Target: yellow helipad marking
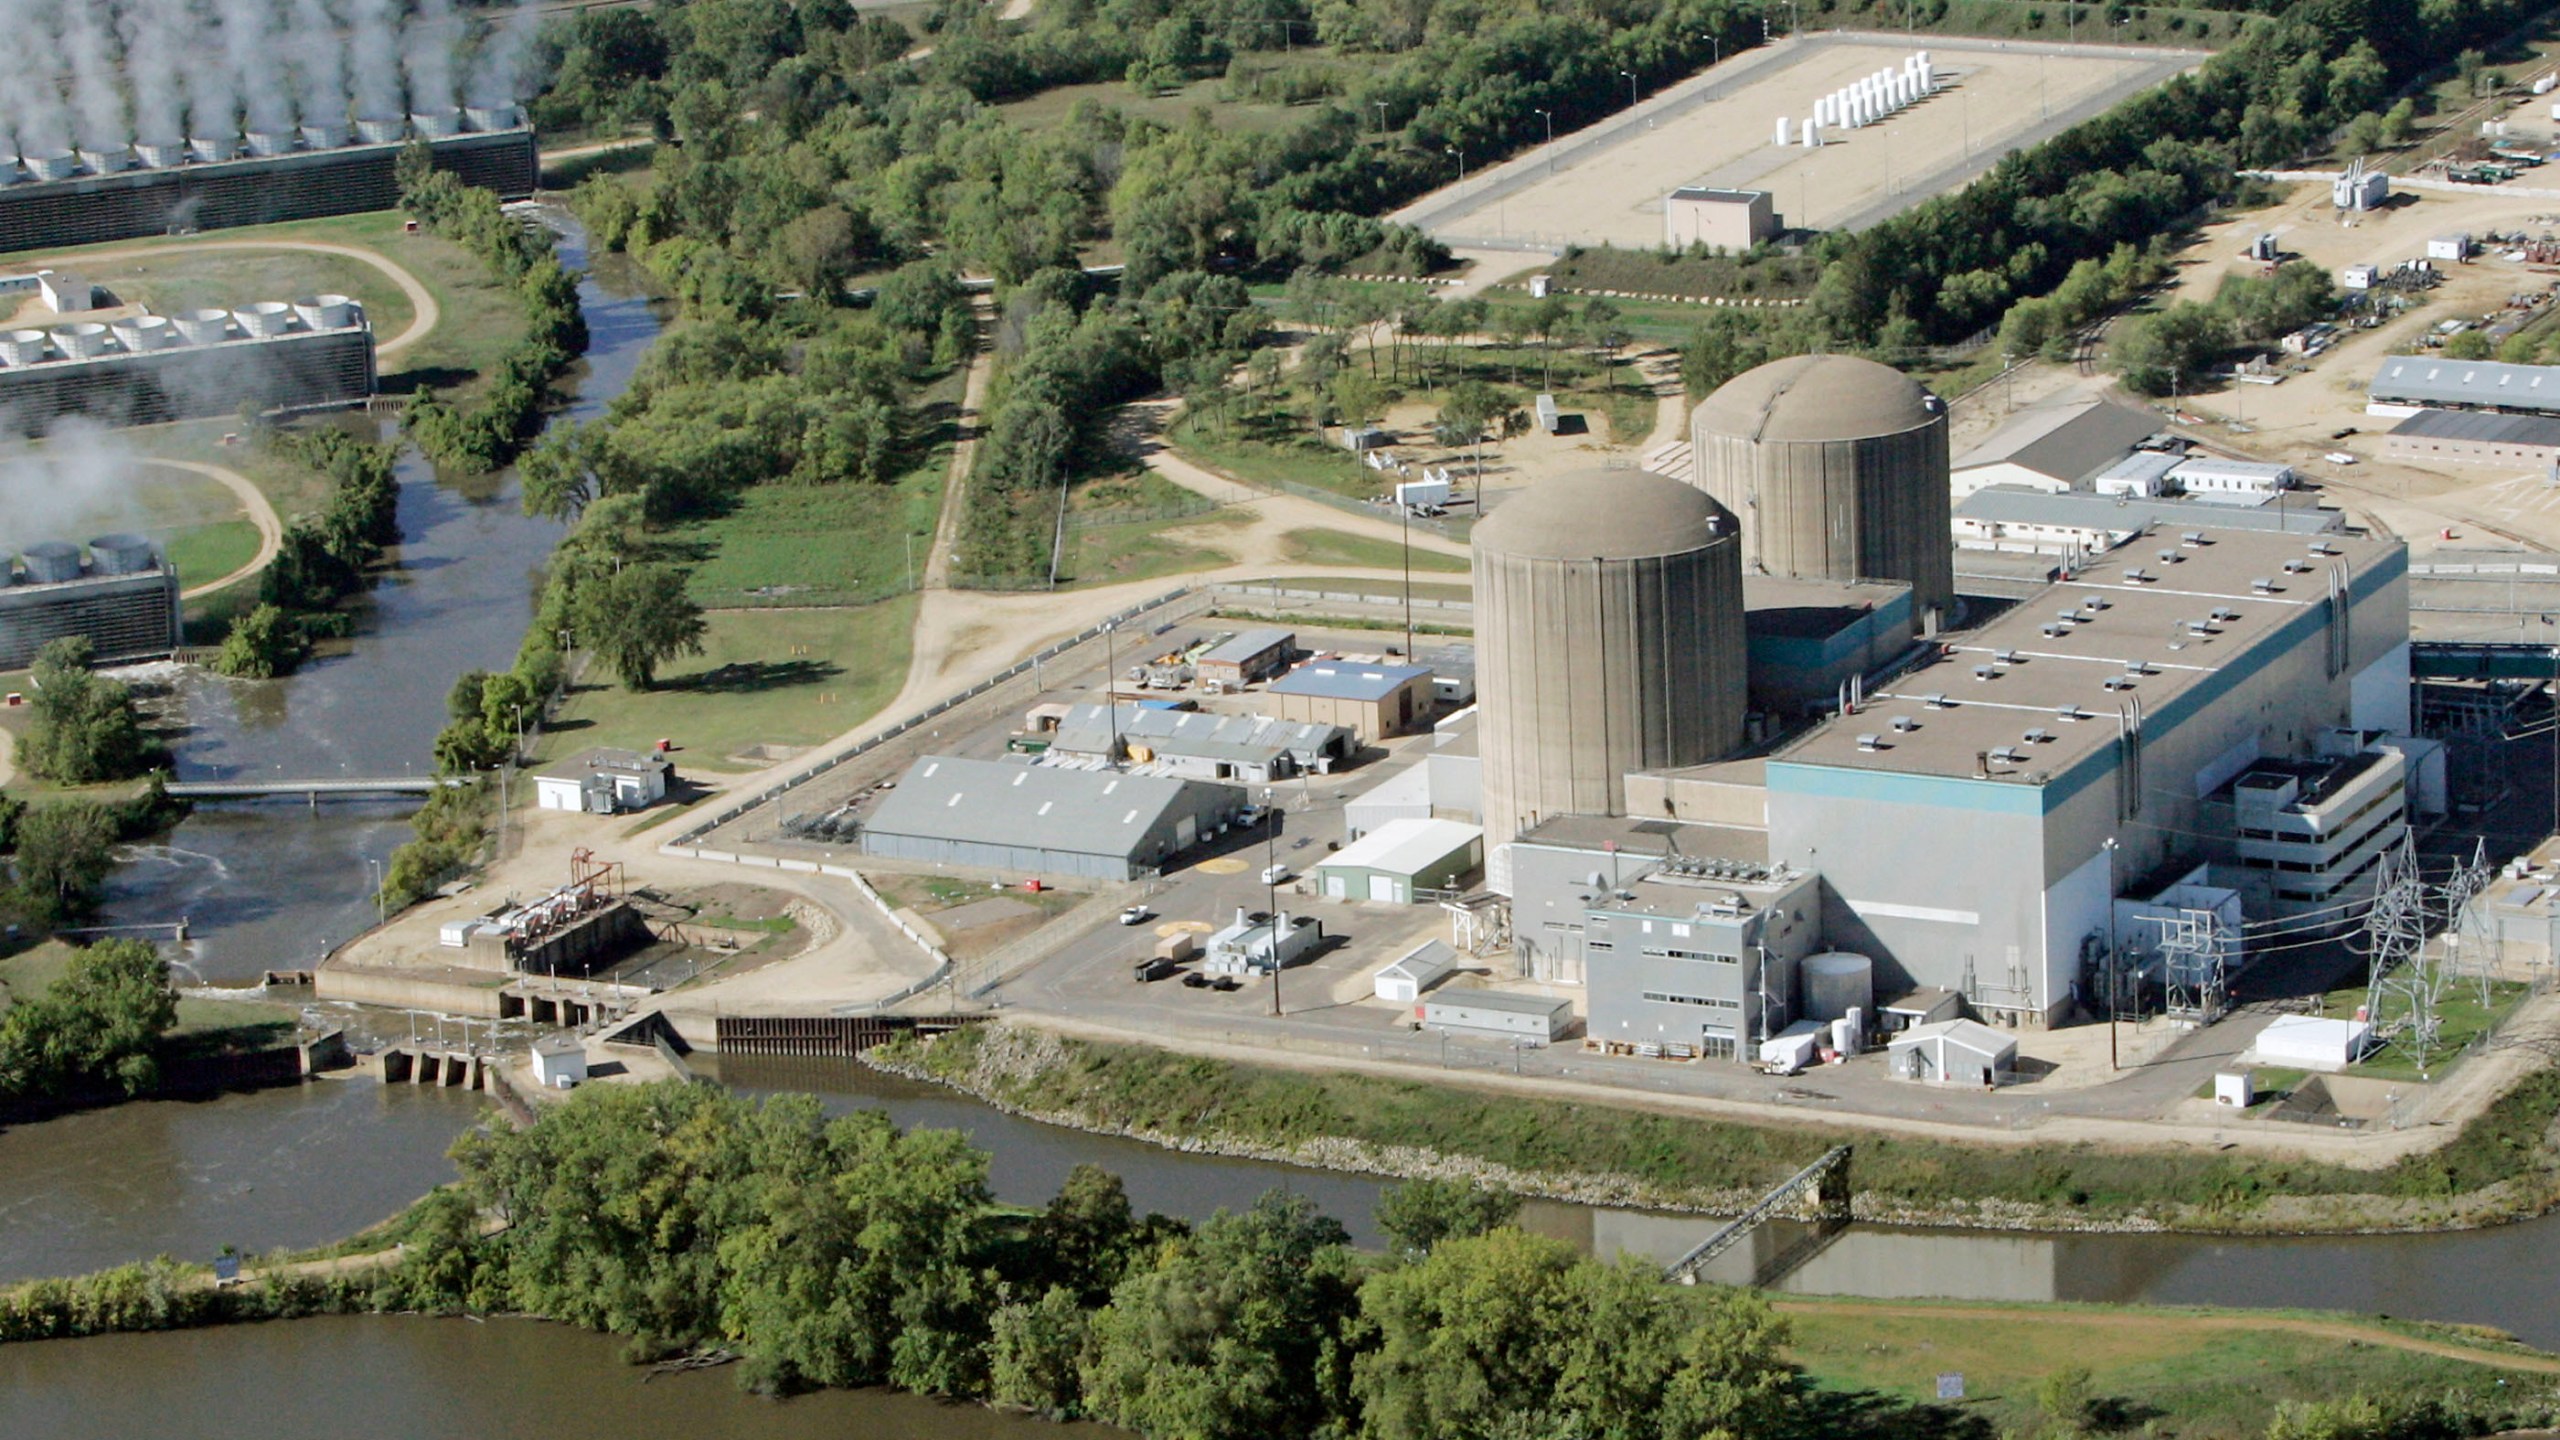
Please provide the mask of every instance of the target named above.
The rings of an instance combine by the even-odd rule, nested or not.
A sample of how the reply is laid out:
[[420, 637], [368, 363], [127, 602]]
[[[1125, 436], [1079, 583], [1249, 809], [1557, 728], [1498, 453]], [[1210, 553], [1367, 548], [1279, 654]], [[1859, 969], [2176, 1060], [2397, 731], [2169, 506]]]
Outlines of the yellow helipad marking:
[[1201, 861], [1194, 868], [1202, 873], [1223, 875], [1242, 873], [1248, 868], [1247, 861], [1230, 857], [1219, 857]]

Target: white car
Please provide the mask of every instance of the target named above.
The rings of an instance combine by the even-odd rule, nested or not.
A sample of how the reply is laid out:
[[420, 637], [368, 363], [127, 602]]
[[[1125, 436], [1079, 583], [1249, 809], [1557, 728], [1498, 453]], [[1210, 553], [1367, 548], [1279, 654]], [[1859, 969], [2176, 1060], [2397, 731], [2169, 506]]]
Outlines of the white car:
[[1143, 905], [1133, 905], [1121, 911], [1117, 922], [1123, 926], [1136, 926], [1142, 924], [1153, 917], [1153, 912]]
[[1285, 864], [1273, 864], [1261, 872], [1260, 883], [1270, 886], [1286, 882], [1291, 878], [1290, 868]]

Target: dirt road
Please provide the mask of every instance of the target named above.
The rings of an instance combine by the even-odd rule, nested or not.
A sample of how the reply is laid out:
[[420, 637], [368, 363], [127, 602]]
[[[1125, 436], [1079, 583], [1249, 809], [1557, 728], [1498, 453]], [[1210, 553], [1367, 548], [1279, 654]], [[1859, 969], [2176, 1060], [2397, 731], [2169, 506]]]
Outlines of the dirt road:
[[247, 478], [233, 470], [203, 462], [156, 458], [145, 462], [198, 474], [220, 483], [238, 499], [259, 534], [259, 547], [250, 560], [227, 575], [183, 589], [181, 599], [191, 599], [218, 591], [259, 572], [273, 560], [280, 546], [281, 522], [270, 501]]

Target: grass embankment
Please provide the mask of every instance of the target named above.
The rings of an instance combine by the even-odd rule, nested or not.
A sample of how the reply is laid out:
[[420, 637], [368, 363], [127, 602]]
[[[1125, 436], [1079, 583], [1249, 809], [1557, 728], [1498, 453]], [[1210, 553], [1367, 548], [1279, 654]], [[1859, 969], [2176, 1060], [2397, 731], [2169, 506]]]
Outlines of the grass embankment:
[[[2338, 1399], [2350, 1395], [2441, 1396], [2448, 1408], [2493, 1414], [2518, 1401], [2515, 1370], [2548, 1375], [2553, 1359], [2461, 1328], [2398, 1326], [2328, 1314], [2113, 1306], [1892, 1302], [1787, 1297], [1777, 1302], [1793, 1330], [1788, 1352], [1826, 1403], [1867, 1412], [1898, 1405], [1910, 1409], [1909, 1434], [2057, 1435], [2116, 1432], [2239, 1439], [2264, 1435], [2278, 1405]], [[2088, 1371], [2079, 1426], [2065, 1424], [2044, 1395], [2049, 1378], [2075, 1369]], [[1940, 1374], [1962, 1374], [1966, 1395], [1960, 1406], [1934, 1404]], [[1980, 1429], [1931, 1429], [1930, 1418]]]
[[1552, 1099], [1368, 1074], [1282, 1070], [994, 1025], [877, 1052], [883, 1060], [1024, 1112], [1092, 1129], [1385, 1173], [1487, 1173], [1526, 1191], [1613, 1203], [1731, 1211], [1835, 1144], [1854, 1141], [1858, 1213], [1871, 1218], [2021, 1228], [2166, 1228], [2224, 1232], [2446, 1228], [2535, 1214], [2560, 1200], [2560, 1163], [2545, 1138], [2560, 1114], [2560, 1072], [2537, 1071], [2441, 1148], [2378, 1170], [2240, 1154], [2068, 1144], [1973, 1146], [1809, 1124], [1781, 1129], [1627, 1106]]
[[[1281, 537], [1282, 556], [1292, 563], [1397, 571], [1407, 564], [1405, 547], [1396, 542], [1322, 528], [1289, 531]], [[1410, 568], [1417, 572], [1466, 573], [1472, 568], [1467, 558], [1416, 547], [1410, 551]]]
[[763, 761], [735, 758], [756, 745], [804, 746], [835, 736], [863, 721], [894, 696], [906, 677], [916, 613], [915, 597], [901, 596], [870, 605], [836, 609], [769, 609], [714, 611], [708, 615], [703, 654], [668, 668], [652, 691], [627, 691], [598, 673], [571, 688], [541, 746], [546, 763], [595, 745], [647, 749], [663, 736], [677, 743], [679, 767], [715, 770], [750, 769]]
[[[293, 1044], [299, 1019], [294, 1007], [265, 1001], [180, 997], [175, 1026], [160, 1039], [160, 1058], [163, 1066], [209, 1060]], [[68, 942], [47, 938], [0, 960], [0, 1011], [6, 1011], [20, 996], [37, 996], [63, 975], [74, 949]]]
[[1236, 557], [1218, 545], [1220, 531], [1252, 523], [1250, 515], [1231, 508], [1210, 509], [1198, 496], [1151, 471], [1138, 470], [1080, 481], [1070, 491], [1066, 546], [1060, 568], [1060, 588], [1087, 588], [1197, 572], [1234, 563]]
[[1797, 300], [1810, 293], [1821, 267], [1809, 257], [1770, 252], [1746, 256], [1708, 255], [1659, 249], [1625, 249], [1603, 246], [1569, 250], [1548, 269], [1559, 283], [1577, 292], [1614, 291], [1643, 295], [1716, 296], [1772, 300]]

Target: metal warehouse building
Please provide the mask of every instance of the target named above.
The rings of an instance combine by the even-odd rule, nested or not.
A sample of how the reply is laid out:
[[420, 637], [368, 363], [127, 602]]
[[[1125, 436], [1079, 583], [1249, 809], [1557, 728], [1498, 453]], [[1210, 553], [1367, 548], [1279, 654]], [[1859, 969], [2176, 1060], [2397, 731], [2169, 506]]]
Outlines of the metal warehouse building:
[[1246, 800], [1238, 787], [1194, 780], [941, 756], [920, 758], [861, 827], [860, 844], [866, 855], [939, 864], [1110, 880], [1131, 879], [1160, 869], [1177, 856], [1227, 825]]
[[1390, 821], [1319, 863], [1315, 871], [1319, 892], [1328, 899], [1368, 900], [1396, 904], [1413, 904], [1418, 890], [1446, 889], [1482, 865], [1484, 855], [1482, 827], [1451, 820], [1403, 818]]
[[2560, 366], [2525, 365], [2451, 359], [2441, 355], [2394, 356], [2385, 360], [2369, 387], [2368, 414], [2409, 416], [2422, 406], [2517, 413], [2560, 413]]
[[2518, 468], [2541, 468], [2560, 463], [2560, 418], [2537, 415], [2511, 415], [2424, 409], [2403, 420], [2388, 433], [2385, 444], [2387, 458], [2423, 462], [2482, 463]]
[[1307, 772], [1325, 773], [1354, 754], [1357, 737], [1340, 726], [1282, 720], [1266, 716], [1161, 710], [1130, 704], [1118, 704], [1116, 716], [1100, 704], [1069, 708], [1053, 734], [1049, 749], [1052, 755], [1115, 758], [1135, 762], [1178, 777], [1262, 784]]
[[1327, 659], [1306, 663], [1273, 681], [1267, 689], [1284, 719], [1302, 723], [1340, 726], [1363, 739], [1374, 740], [1408, 733], [1428, 725], [1435, 705], [1431, 671], [1426, 667]]

